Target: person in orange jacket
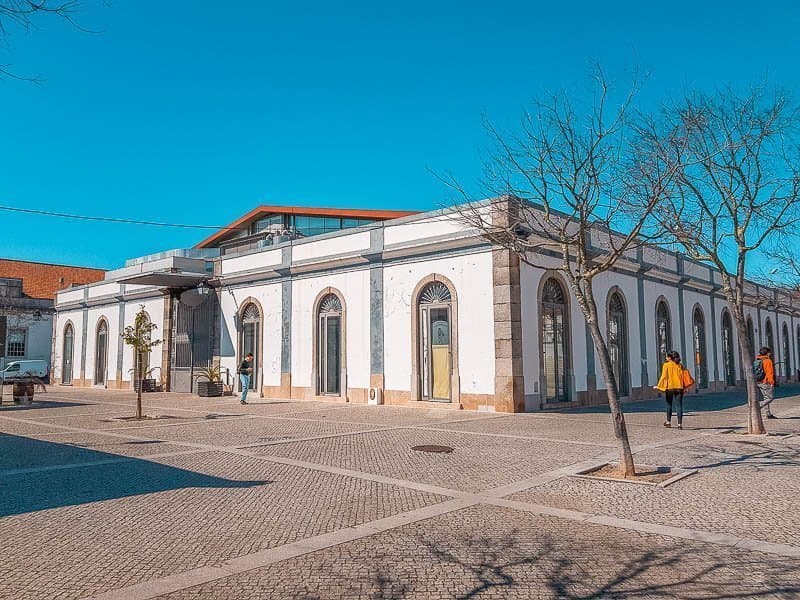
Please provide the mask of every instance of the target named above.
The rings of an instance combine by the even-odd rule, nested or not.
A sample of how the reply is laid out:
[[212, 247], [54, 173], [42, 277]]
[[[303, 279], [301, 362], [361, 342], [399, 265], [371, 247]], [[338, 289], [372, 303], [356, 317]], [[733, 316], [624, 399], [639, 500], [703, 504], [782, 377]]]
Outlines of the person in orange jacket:
[[772, 357], [772, 350], [768, 347], [762, 347], [753, 364], [753, 370], [758, 388], [763, 398], [760, 408], [767, 408], [766, 418], [771, 419], [777, 418], [772, 414], [770, 405], [774, 399], [774, 389], [776, 384], [775, 377], [774, 363]]
[[665, 427], [671, 427], [671, 421], [673, 409], [673, 403], [677, 401], [676, 411], [678, 428], [682, 430], [683, 410], [683, 400], [685, 389], [691, 386], [694, 382], [686, 369], [682, 366], [680, 354], [675, 351], [669, 351], [666, 356], [666, 360], [662, 368], [662, 374], [658, 384], [653, 388], [664, 392], [667, 405], [666, 410], [666, 420], [664, 424]]

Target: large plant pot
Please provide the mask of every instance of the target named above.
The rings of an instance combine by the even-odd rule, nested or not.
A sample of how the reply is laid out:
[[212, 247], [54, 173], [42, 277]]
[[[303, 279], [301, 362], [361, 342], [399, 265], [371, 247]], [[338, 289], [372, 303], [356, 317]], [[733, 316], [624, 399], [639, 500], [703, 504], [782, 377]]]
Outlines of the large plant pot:
[[[151, 378], [149, 379], [143, 379], [141, 382], [142, 392], [156, 392], [156, 380]], [[139, 392], [139, 381], [135, 379], [134, 384], [134, 391]]]
[[29, 404], [33, 401], [35, 392], [35, 387], [34, 383], [20, 382], [15, 382], [13, 385], [13, 400], [15, 404]]
[[200, 397], [218, 397], [223, 395], [223, 386], [222, 382], [198, 381], [197, 384], [197, 392]]

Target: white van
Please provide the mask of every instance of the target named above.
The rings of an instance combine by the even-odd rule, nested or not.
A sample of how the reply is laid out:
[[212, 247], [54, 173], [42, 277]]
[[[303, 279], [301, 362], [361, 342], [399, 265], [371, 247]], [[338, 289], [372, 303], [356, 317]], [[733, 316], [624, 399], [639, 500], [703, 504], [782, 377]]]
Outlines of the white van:
[[0, 382], [12, 381], [27, 376], [31, 376], [41, 378], [47, 377], [48, 366], [46, 361], [42, 360], [20, 360], [8, 363], [5, 369], [0, 372]]

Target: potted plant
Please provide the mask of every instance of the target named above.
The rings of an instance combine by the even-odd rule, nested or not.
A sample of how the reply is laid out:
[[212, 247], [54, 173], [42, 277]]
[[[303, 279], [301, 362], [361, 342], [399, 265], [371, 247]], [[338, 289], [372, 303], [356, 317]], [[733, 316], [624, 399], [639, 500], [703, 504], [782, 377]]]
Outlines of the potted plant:
[[218, 397], [223, 395], [223, 384], [221, 378], [221, 371], [219, 366], [214, 365], [200, 369], [200, 372], [196, 376], [197, 380], [197, 392], [200, 397]]
[[[157, 382], [153, 375], [160, 367], [156, 366], [144, 371], [141, 381], [141, 387], [138, 378], [134, 378], [133, 385], [134, 391], [139, 392], [140, 386], [142, 392], [153, 392], [157, 391]], [[134, 372], [134, 368], [129, 371]]]
[[47, 392], [42, 379], [33, 375], [31, 372], [27, 372], [13, 382], [12, 395], [14, 404], [32, 404], [36, 389]]

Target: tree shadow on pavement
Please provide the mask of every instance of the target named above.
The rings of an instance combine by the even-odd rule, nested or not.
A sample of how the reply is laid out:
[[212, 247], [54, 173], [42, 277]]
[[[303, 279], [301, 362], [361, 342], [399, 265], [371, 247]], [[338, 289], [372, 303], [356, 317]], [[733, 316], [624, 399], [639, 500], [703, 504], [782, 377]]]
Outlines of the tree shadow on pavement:
[[[646, 549], [610, 547], [614, 556], [602, 544], [580, 547], [571, 540], [559, 540], [535, 534], [535, 545], [516, 529], [511, 535], [502, 537], [439, 538], [419, 537], [418, 566], [425, 574], [418, 590], [409, 581], [420, 581], [418, 576], [411, 578], [399, 570], [391, 570], [391, 557], [383, 556], [377, 561], [380, 565], [370, 584], [351, 582], [351, 589], [362, 591], [359, 597], [380, 598], [420, 597], [421, 593], [464, 600], [472, 598], [557, 598], [571, 600], [587, 600], [593, 598], [737, 598], [792, 597], [800, 593], [800, 582], [796, 577], [800, 561], [762, 554], [756, 560], [751, 553], [719, 554], [695, 543], [658, 546]], [[367, 563], [374, 570], [376, 557], [370, 556]], [[365, 587], [373, 591], [368, 595], [363, 593]]]
[[246, 488], [273, 483], [269, 481], [244, 481], [219, 478], [151, 461], [147, 459], [91, 450], [76, 445], [56, 443], [0, 433], [0, 518], [11, 515], [183, 488]]
[[701, 470], [737, 465], [762, 470], [778, 467], [800, 467], [800, 447], [786, 444], [771, 444], [765, 440], [734, 439], [730, 442], [742, 447], [743, 454], [739, 454], [729, 447], [716, 446], [709, 443], [697, 445], [692, 449], [704, 456], [723, 456], [720, 460], [713, 462], [707, 462], [688, 467]]

